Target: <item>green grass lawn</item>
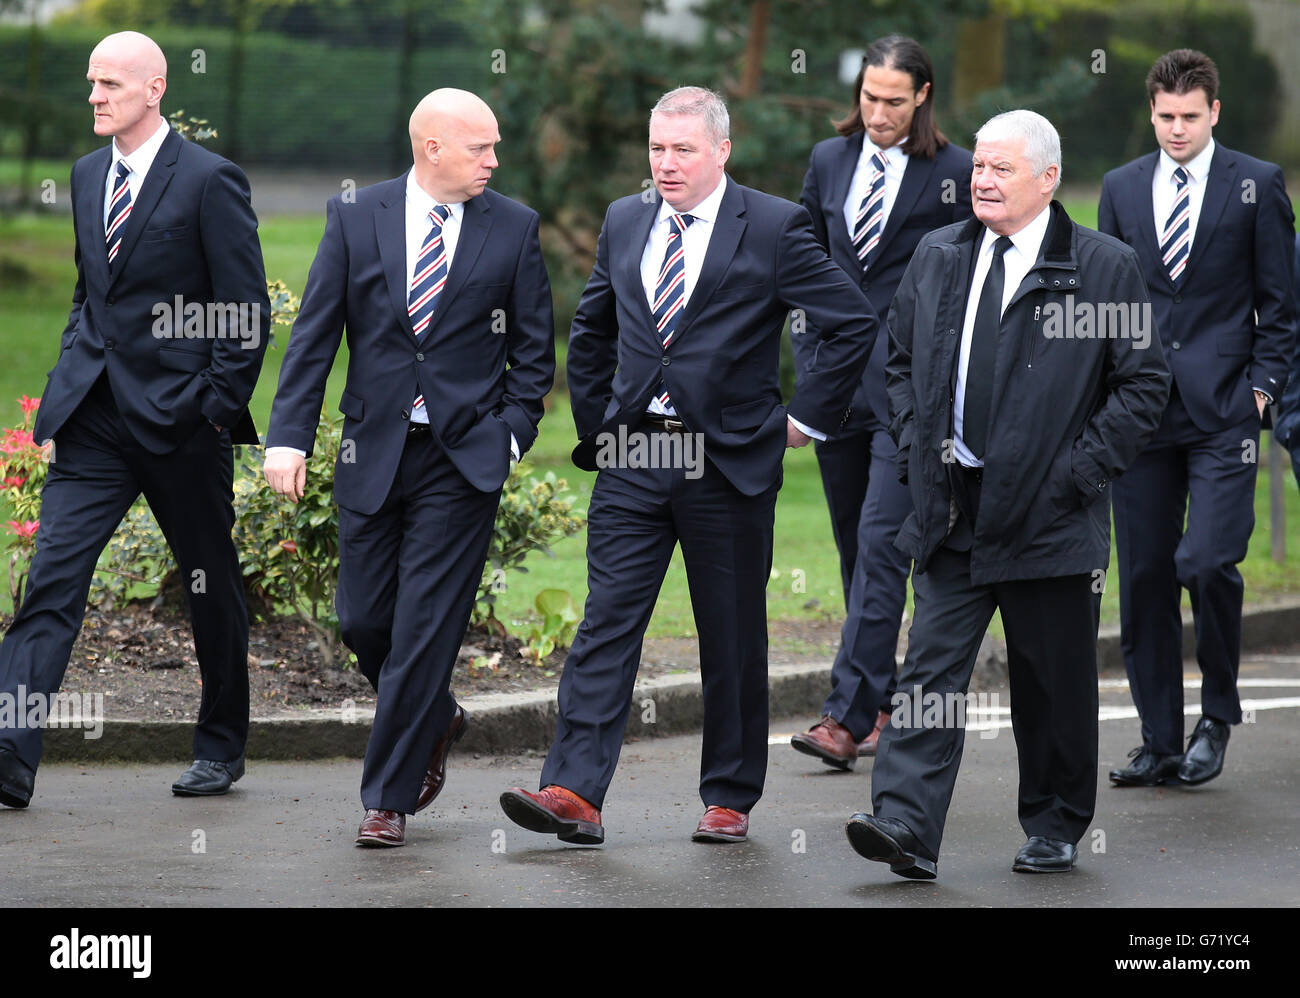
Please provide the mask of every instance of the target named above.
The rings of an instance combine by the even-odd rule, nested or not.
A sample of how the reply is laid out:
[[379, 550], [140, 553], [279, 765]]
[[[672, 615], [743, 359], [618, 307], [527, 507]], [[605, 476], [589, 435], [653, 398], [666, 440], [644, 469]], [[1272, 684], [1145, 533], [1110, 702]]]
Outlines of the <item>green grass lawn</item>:
[[[75, 275], [69, 217], [25, 216], [0, 220], [0, 426], [16, 423], [20, 415], [16, 398], [42, 392], [46, 371], [57, 356], [58, 337], [66, 321]], [[769, 616], [774, 619], [841, 619], [843, 602], [837, 559], [813, 449], [787, 452], [784, 485], [777, 507], [773, 574], [768, 587]], [[1300, 495], [1287, 475], [1287, 545], [1292, 559], [1281, 567], [1269, 559], [1267, 463], [1263, 459], [1256, 495], [1257, 528], [1243, 570], [1248, 598], [1300, 590]], [[526, 620], [536, 593], [543, 588], [566, 589], [580, 605], [586, 597], [585, 533], [557, 543], [553, 559], [536, 552], [527, 561], [528, 573], [510, 577], [497, 614], [509, 623]], [[324, 223], [323, 217], [276, 217], [263, 221], [261, 235], [268, 276], [283, 280], [300, 294]], [[587, 506], [594, 475], [574, 469], [568, 458], [575, 437], [566, 397], [552, 397], [538, 440], [526, 460], [538, 474], [550, 470], [567, 480], [581, 510]], [[653, 636], [689, 636], [695, 632], [680, 553], [669, 570], [649, 633]], [[264, 370], [251, 405], [258, 426], [265, 429], [286, 341], [283, 331], [267, 354]], [[1112, 567], [1103, 604], [1103, 624], [1118, 621], [1118, 584]], [[342, 388], [347, 356], [343, 351], [336, 362], [327, 393], [328, 404], [335, 405]], [[1071, 200], [1066, 209], [1082, 224], [1095, 224], [1096, 201]], [[7, 598], [0, 593], [0, 610], [8, 610]], [[0, 524], [8, 512], [0, 507]]]

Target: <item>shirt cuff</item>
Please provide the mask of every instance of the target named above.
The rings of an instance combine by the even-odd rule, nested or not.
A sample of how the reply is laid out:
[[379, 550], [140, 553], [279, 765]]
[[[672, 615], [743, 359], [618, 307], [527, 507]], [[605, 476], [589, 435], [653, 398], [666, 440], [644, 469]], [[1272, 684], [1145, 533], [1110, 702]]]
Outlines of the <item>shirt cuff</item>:
[[1266, 397], [1267, 404], [1273, 404], [1275, 400], [1270, 393], [1261, 388], [1255, 387], [1252, 390]]
[[512, 459], [517, 462], [521, 459], [520, 450], [515, 436], [512, 431], [510, 434], [510, 444]]
[[266, 448], [264, 452], [266, 457], [280, 453], [292, 453], [305, 458], [306, 452], [297, 448], [285, 446], [275, 446]]
[[793, 417], [787, 414], [787, 418], [792, 425], [806, 435], [816, 440], [825, 442], [827, 439], [827, 435], [804, 424]]

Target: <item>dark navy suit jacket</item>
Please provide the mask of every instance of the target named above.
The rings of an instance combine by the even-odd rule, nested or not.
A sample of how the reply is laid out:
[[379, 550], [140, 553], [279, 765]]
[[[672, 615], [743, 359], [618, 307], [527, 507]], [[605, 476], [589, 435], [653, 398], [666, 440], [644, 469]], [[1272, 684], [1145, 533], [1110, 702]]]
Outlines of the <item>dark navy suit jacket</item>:
[[[869, 271], [863, 272], [844, 218], [843, 207], [864, 142], [864, 133], [824, 140], [814, 145], [800, 200], [811, 215], [816, 236], [833, 260], [862, 288], [877, 315], [884, 317], [919, 240], [930, 231], [971, 217], [971, 186], [972, 154], [967, 150], [949, 142], [930, 160], [911, 155]], [[888, 351], [888, 335], [879, 336], [854, 399], [848, 430], [861, 429], [873, 412], [879, 425], [888, 427], [889, 413], [884, 374]], [[792, 342], [800, 376], [806, 370], [816, 341], [809, 337], [795, 337]]]
[[1294, 217], [1280, 167], [1215, 144], [1199, 220], [1186, 266], [1175, 284], [1161, 260], [1152, 203], [1153, 173], [1158, 163], [1159, 149], [1104, 175], [1097, 227], [1136, 249], [1152, 303], [1156, 327], [1180, 396], [1194, 425], [1208, 434], [1239, 424], [1257, 410], [1252, 389], [1259, 388], [1278, 400], [1286, 384], [1295, 335], [1295, 300], [1293, 291]]
[[342, 435], [355, 446], [341, 454], [335, 470], [335, 496], [340, 505], [363, 514], [375, 513], [388, 495], [404, 448], [413, 399], [422, 392], [434, 434], [458, 470], [475, 488], [487, 492], [501, 488], [509, 471], [511, 432], [524, 453], [533, 443], [554, 372], [554, 330], [549, 282], [540, 247], [537, 212], [489, 189], [465, 202], [458, 242], [446, 283], [430, 324], [417, 341], [407, 309], [405, 215], [406, 175], [358, 191], [350, 204], [337, 195], [328, 201], [326, 225], [286, 351], [267, 437], [267, 446], [290, 446], [311, 454], [329, 372], [345, 328], [350, 355], [346, 383], [338, 408], [346, 416]]
[[[664, 349], [641, 284], [641, 260], [661, 203], [659, 196], [630, 195], [610, 205], [599, 237], [595, 264], [572, 323], [566, 372], [579, 443], [572, 456], [578, 467], [596, 471], [597, 440], [601, 432], [639, 422], [661, 377], [686, 428], [703, 434], [705, 454], [743, 495], [757, 495], [779, 480], [786, 441], [787, 414], [811, 428], [834, 433], [847, 417], [849, 403], [877, 333], [878, 320], [864, 296], [818, 245], [807, 211], [796, 204], [741, 186], [728, 178], [699, 279], [679, 319], [671, 345]], [[806, 322], [815, 343], [808, 371], [787, 409], [782, 403], [778, 374], [780, 341], [788, 313], [798, 309], [794, 322]]]
[[[172, 132], [164, 140], [132, 206], [117, 256], [108, 264], [103, 221], [104, 199], [113, 148], [106, 146], [76, 161], [71, 179], [78, 277], [71, 312], [61, 340], [61, 353], [44, 392], [33, 434], [38, 442], [53, 438], [105, 368], [120, 412], [133, 437], [150, 452], [166, 454], [191, 437], [205, 421], [231, 429], [233, 443], [258, 443], [246, 406], [256, 384], [270, 329], [270, 306], [248, 182], [239, 167]], [[226, 339], [212, 335], [222, 327], [211, 322], [207, 311], [187, 335], [176, 306], [178, 297], [183, 306], [217, 303], [246, 307], [247, 330], [238, 322], [225, 326]]]

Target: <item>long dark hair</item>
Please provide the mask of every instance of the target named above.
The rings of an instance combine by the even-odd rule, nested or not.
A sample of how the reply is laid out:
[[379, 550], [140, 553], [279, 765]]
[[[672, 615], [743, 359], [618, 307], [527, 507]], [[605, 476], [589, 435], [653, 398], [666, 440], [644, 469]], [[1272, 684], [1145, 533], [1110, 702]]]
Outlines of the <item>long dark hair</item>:
[[867, 67], [874, 66], [907, 73], [911, 78], [914, 95], [929, 82], [930, 90], [925, 101], [915, 110], [908, 136], [901, 149], [906, 155], [931, 158], [949, 141], [934, 123], [933, 109], [935, 94], [933, 66], [924, 48], [912, 38], [896, 34], [879, 38], [871, 43], [864, 54], [862, 65], [853, 87], [853, 108], [850, 114], [833, 124], [840, 135], [849, 136], [866, 130], [861, 116], [860, 95]]

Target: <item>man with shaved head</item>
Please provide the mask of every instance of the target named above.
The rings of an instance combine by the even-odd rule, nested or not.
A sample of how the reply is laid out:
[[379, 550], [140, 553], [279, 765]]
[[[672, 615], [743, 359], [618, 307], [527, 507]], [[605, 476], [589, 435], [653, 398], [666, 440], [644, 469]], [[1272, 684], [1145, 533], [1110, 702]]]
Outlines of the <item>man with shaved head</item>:
[[361, 796], [365, 813], [356, 841], [363, 846], [403, 846], [406, 816], [427, 807], [444, 787], [446, 754], [466, 730], [466, 716], [449, 690], [451, 675], [479, 585], [501, 492], [510, 464], [532, 445], [555, 369], [550, 284], [541, 252], [536, 212], [487, 188], [500, 138], [495, 117], [481, 98], [462, 90], [439, 89], [422, 99], [409, 119], [414, 168], [401, 177], [328, 201], [325, 228], [286, 352], [271, 419], [264, 473], [271, 487], [295, 503], [301, 497], [328, 376], [344, 332], [349, 346], [347, 381], [338, 406], [346, 418], [334, 482], [340, 533], [337, 606], [342, 636], [377, 693], [377, 707], [363, 769]]
[[[246, 408], [260, 370], [271, 319], [262, 258], [247, 178], [234, 164], [179, 137], [160, 115], [168, 67], [158, 44], [135, 31], [103, 38], [90, 55], [87, 77], [95, 134], [113, 141], [73, 165], [71, 187], [78, 277], [58, 359], [42, 397], [34, 437], [54, 441], [26, 596], [0, 648], [0, 695], [19, 696], [46, 709], [59, 688], [81, 623], [96, 560], [129, 507], [143, 492], [176, 558], [189, 604], [203, 691], [193, 749], [195, 762], [171, 788], [178, 795], [223, 795], [243, 773], [248, 720], [247, 619], [241, 572], [232, 540], [232, 444], [258, 442]], [[0, 729], [0, 804], [26, 807], [41, 754], [41, 727], [29, 724]]]

